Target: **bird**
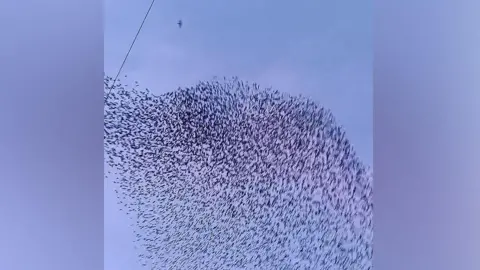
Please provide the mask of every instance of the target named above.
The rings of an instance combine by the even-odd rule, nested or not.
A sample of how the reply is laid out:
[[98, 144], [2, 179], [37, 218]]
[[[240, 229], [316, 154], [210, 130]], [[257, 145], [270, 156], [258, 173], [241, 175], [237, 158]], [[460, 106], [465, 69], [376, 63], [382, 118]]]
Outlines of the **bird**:
[[182, 20], [179, 20], [177, 23], [179, 27], [180, 28], [181, 28], [183, 24]]

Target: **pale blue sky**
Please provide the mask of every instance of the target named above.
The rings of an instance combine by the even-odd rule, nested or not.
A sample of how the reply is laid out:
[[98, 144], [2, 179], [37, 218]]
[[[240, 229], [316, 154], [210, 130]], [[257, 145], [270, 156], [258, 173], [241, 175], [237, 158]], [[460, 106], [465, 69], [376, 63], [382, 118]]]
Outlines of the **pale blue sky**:
[[[128, 75], [131, 81], [135, 80], [155, 93], [161, 93], [173, 90], [181, 86], [190, 86], [201, 80], [207, 80], [215, 76], [237, 76], [241, 79], [259, 83], [263, 86], [272, 86], [278, 90], [310, 97], [331, 110], [339, 123], [344, 127], [359, 156], [368, 164], [372, 164], [373, 141], [372, 30], [372, 1], [337, 0], [333, 1], [305, 0], [301, 1], [245, 0], [205, 0], [201, 1], [187, 0], [165, 1], [158, 0], [155, 4], [122, 73]], [[151, 0], [128, 1], [124, 0], [106, 0], [105, 5], [105, 72], [114, 77], [149, 5]], [[119, 212], [110, 182], [105, 184], [105, 270], [133, 270], [142, 269], [137, 262], [137, 252], [133, 248], [133, 232], [124, 213]], [[183, 20], [185, 26], [180, 30], [176, 24], [179, 18]]]

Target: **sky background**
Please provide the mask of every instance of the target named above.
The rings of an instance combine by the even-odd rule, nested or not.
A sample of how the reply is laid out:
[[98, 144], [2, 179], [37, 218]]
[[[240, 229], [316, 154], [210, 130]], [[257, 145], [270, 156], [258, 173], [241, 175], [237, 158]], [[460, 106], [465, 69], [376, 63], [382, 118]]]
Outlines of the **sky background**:
[[[198, 81], [211, 79], [215, 76], [222, 77], [238, 76], [242, 80], [259, 83], [263, 87], [272, 87], [281, 91], [309, 97], [332, 111], [339, 124], [343, 126], [359, 157], [367, 164], [372, 164], [373, 144], [373, 129], [372, 12], [372, 1], [337, 0], [333, 1], [305, 0], [296, 2], [267, 0], [202, 0], [156, 1], [120, 77], [128, 74], [127, 84], [136, 81], [158, 94], [174, 90], [179, 87], [195, 85]], [[150, 0], [106, 0], [105, 5], [105, 73], [114, 77], [150, 3]], [[134, 247], [134, 233], [124, 212], [119, 211], [111, 182], [105, 182], [105, 255], [105, 270], [143, 270], [137, 259], [138, 252]], [[184, 24], [180, 30], [176, 24], [180, 18]]]

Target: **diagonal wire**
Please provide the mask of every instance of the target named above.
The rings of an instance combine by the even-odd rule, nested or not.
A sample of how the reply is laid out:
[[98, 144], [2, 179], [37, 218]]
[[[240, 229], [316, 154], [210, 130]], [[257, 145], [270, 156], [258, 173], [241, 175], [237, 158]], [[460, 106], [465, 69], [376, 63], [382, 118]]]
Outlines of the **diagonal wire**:
[[108, 98], [111, 92], [115, 86], [116, 81], [117, 81], [120, 74], [124, 66], [133, 47], [139, 35], [148, 16], [156, 0], [152, 0], [152, 1], [147, 11], [139, 28], [134, 38], [126, 55], [125, 56], [123, 61], [113, 82], [113, 83], [109, 89], [105, 99], [105, 102], [108, 101]]

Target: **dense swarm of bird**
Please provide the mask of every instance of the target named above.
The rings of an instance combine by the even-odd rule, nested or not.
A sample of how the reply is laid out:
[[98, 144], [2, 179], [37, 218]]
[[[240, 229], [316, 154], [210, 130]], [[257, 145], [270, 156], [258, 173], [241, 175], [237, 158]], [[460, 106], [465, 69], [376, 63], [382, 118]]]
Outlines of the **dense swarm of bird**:
[[[106, 174], [116, 182], [119, 201], [130, 215], [142, 250], [140, 256], [149, 269], [330, 269], [361, 270], [372, 269], [372, 173], [356, 156], [343, 131], [335, 122], [331, 112], [305, 98], [292, 96], [234, 79], [221, 81], [201, 82], [197, 86], [154, 96], [149, 90], [127, 89], [119, 82], [105, 104], [105, 137], [106, 161], [113, 171]], [[105, 87], [109, 86], [113, 79], [105, 77]]]

